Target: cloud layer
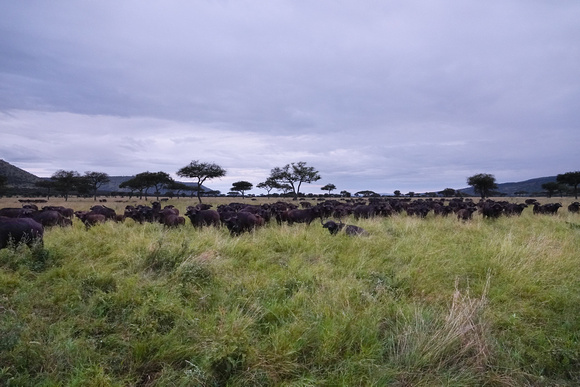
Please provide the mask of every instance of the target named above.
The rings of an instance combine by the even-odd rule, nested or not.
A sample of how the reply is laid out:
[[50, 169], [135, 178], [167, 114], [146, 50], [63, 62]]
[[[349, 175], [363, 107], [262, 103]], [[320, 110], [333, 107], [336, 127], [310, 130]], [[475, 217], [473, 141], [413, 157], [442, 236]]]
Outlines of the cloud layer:
[[304, 187], [305, 191], [320, 192], [319, 186], [333, 182], [339, 190], [410, 191], [420, 192], [463, 187], [467, 176], [480, 172], [493, 173], [501, 183], [578, 170], [580, 75], [580, 4], [572, 0], [557, 3], [518, 1], [485, 3], [442, 1], [426, 2], [278, 1], [171, 1], [159, 3], [134, 1], [43, 2], [25, 1], [0, 5], [3, 17], [0, 21], [0, 157], [39, 175], [49, 176], [58, 169], [95, 170], [117, 175], [162, 170], [173, 174], [192, 160], [213, 161], [228, 169], [228, 175], [207, 185], [227, 193], [233, 181], [248, 180], [255, 185], [267, 177], [271, 168], [300, 160], [319, 169], [322, 183]]

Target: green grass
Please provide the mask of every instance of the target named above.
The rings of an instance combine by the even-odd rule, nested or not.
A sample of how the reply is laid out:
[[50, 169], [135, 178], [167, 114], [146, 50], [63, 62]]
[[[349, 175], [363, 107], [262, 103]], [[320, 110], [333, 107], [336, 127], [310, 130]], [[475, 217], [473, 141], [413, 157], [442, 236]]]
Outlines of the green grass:
[[[450, 385], [467, 386], [496, 385], [580, 385], [580, 217], [563, 211], [556, 216], [534, 216], [528, 208], [521, 217], [485, 221], [476, 215], [472, 222], [458, 222], [454, 217], [418, 219], [403, 215], [355, 222], [372, 233], [368, 238], [331, 237], [319, 224], [286, 226], [271, 224], [255, 232], [232, 238], [226, 229], [165, 229], [158, 224], [108, 223], [86, 230], [77, 220], [72, 228], [46, 230], [44, 247], [0, 250], [0, 385], [19, 386], [187, 386], [410, 385], [417, 386]], [[183, 211], [186, 202], [177, 199], [174, 203]]]

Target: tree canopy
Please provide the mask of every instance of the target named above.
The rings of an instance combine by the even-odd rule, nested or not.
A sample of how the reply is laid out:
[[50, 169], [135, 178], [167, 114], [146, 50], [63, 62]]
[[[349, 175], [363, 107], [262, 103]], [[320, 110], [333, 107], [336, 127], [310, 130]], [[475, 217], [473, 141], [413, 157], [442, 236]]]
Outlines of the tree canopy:
[[574, 188], [574, 195], [577, 200], [578, 198], [578, 186], [580, 183], [580, 171], [577, 171], [573, 172], [567, 172], [563, 174], [558, 174], [556, 180], [559, 183], [565, 184]]
[[239, 182], [234, 182], [232, 185], [231, 191], [236, 192], [240, 192], [242, 195], [243, 200], [245, 197], [245, 192], [250, 190], [253, 188], [253, 184], [247, 181], [237, 181]]
[[90, 188], [93, 194], [94, 199], [96, 202], [97, 191], [102, 185], [110, 181], [110, 178], [108, 174], [103, 172], [86, 171], [83, 177]]
[[261, 182], [255, 186], [260, 189], [265, 189], [267, 192], [267, 196], [269, 199], [270, 195], [270, 191], [273, 189], [278, 189], [280, 186], [277, 181], [269, 177], [263, 182]]
[[295, 198], [299, 195], [302, 183], [311, 183], [322, 179], [318, 172], [312, 167], [306, 166], [306, 162], [300, 161], [300, 162], [288, 164], [281, 168], [280, 167], [276, 167], [271, 170], [270, 178], [278, 183], [282, 188], [285, 184], [290, 186]]
[[328, 192], [330, 196], [331, 191], [335, 190], [338, 188], [333, 184], [326, 184], [325, 186], [321, 187], [321, 190], [325, 191], [329, 191]]
[[197, 184], [198, 186], [197, 195], [198, 200], [201, 204], [201, 187], [205, 180], [210, 179], [222, 177], [226, 175], [226, 170], [220, 166], [214, 163], [199, 162], [198, 160], [194, 160], [189, 164], [187, 166], [183, 167], [177, 171], [177, 175], [181, 177], [185, 177], [190, 178], [197, 179]]
[[559, 191], [561, 188], [561, 184], [560, 184], [556, 182], [546, 182], [548, 183], [544, 183], [540, 186], [547, 192], [547, 197], [550, 198], [554, 195], [554, 193]]
[[474, 191], [480, 194], [482, 199], [490, 196], [492, 190], [497, 189], [496, 181], [494, 176], [490, 174], [480, 173], [467, 178], [467, 184], [473, 187]]
[[73, 191], [79, 185], [81, 176], [77, 171], [71, 171], [59, 170], [51, 176], [51, 180], [54, 182], [54, 186], [55, 190], [63, 194], [65, 201], [68, 201], [68, 197], [71, 191]]

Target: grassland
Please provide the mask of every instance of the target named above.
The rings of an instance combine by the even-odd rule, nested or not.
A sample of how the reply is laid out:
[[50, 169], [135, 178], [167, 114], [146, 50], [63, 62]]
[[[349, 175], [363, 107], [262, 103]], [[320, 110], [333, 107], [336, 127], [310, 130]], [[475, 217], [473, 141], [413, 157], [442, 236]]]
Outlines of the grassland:
[[[529, 207], [522, 216], [488, 221], [475, 214], [472, 222], [459, 222], [455, 217], [418, 219], [404, 215], [360, 221], [347, 220], [369, 230], [371, 237], [330, 236], [319, 224], [279, 226], [274, 222], [255, 232], [232, 238], [226, 229], [193, 229], [189, 223], [181, 229], [165, 229], [159, 224], [107, 223], [87, 230], [76, 220], [72, 228], [47, 229], [44, 247], [0, 250], [0, 385], [15, 386], [379, 386], [418, 386], [451, 385], [463, 386], [580, 385], [580, 217], [561, 209], [557, 216], [533, 215]], [[93, 201], [71, 200], [67, 205], [76, 209], [87, 209]], [[190, 202], [182, 199], [170, 202], [183, 211]], [[2, 198], [0, 207], [20, 206], [17, 202]], [[120, 211], [126, 203], [106, 203]]]

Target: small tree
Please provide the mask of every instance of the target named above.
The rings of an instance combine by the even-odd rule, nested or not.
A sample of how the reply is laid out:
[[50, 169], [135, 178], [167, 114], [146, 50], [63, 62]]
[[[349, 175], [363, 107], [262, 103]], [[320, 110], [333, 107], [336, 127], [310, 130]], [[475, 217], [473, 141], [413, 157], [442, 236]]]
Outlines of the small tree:
[[137, 175], [137, 176], [123, 182], [119, 186], [119, 188], [128, 188], [131, 192], [130, 196], [132, 196], [134, 192], [139, 192], [139, 198], [142, 199], [145, 190], [148, 188], [147, 183], [141, 176]]
[[355, 193], [355, 195], [367, 197], [379, 196], [378, 194], [371, 190], [363, 190]]
[[321, 188], [322, 191], [328, 191], [329, 196], [331, 193], [331, 191], [336, 190], [336, 186], [333, 184], [328, 184], [322, 187]]
[[234, 182], [232, 185], [231, 191], [236, 192], [240, 192], [242, 196], [242, 199], [245, 199], [245, 192], [250, 190], [253, 188], [253, 184], [247, 181], [237, 181], [239, 182]]
[[489, 197], [492, 190], [496, 189], [497, 187], [494, 175], [481, 173], [472, 176], [467, 178], [467, 184], [473, 187], [474, 191], [480, 194], [482, 199]]
[[560, 184], [556, 182], [548, 182], [541, 185], [542, 189], [544, 189], [546, 192], [548, 198], [551, 198], [555, 192], [557, 192], [560, 188]]
[[59, 170], [53, 174], [51, 178], [54, 183], [54, 187], [58, 192], [62, 193], [66, 201], [68, 201], [68, 197], [71, 191], [75, 189], [79, 183], [80, 175], [77, 171], [71, 171]]
[[110, 178], [108, 174], [103, 172], [86, 171], [83, 177], [86, 181], [92, 192], [93, 193], [94, 201], [96, 201], [97, 191], [103, 184], [110, 182]]
[[322, 179], [318, 172], [312, 167], [306, 166], [306, 162], [300, 161], [302, 162], [288, 164], [281, 168], [280, 167], [276, 167], [271, 170], [270, 178], [276, 181], [281, 185], [286, 184], [292, 188], [295, 200], [298, 197], [302, 183], [311, 183]]
[[340, 191], [340, 195], [343, 197], [351, 198], [349, 197], [351, 197], [351, 193], [349, 191], [343, 190], [344, 191]]
[[173, 182], [173, 179], [165, 172], [160, 171], [158, 172], [144, 172], [137, 175], [140, 179], [142, 179], [145, 186], [146, 186], [145, 193], [147, 192], [148, 188], [155, 188], [154, 192], [158, 201], [160, 193], [165, 187]]
[[576, 171], [574, 172], [567, 172], [563, 174], [558, 174], [556, 180], [559, 183], [564, 184], [570, 186], [574, 188], [574, 193], [575, 199], [578, 199], [578, 186], [580, 183], [580, 171]]
[[439, 193], [445, 197], [452, 197], [456, 195], [456, 193], [455, 189], [451, 188], [447, 188], [443, 190], [439, 192]]
[[400, 197], [401, 195], [401, 191], [399, 190], [395, 190], [393, 193], [395, 197]]
[[269, 200], [270, 197], [270, 191], [273, 189], [278, 189], [281, 185], [276, 181], [270, 177], [263, 182], [259, 183], [256, 187], [260, 189], [265, 189], [267, 192], [267, 196]]
[[201, 198], [201, 194], [202, 184], [208, 179], [218, 178], [226, 175], [226, 170], [220, 166], [214, 163], [202, 163], [197, 160], [191, 161], [191, 163], [177, 171], [177, 176], [197, 179], [197, 197], [200, 204], [202, 202]]
[[36, 182], [34, 186], [41, 188], [46, 189], [46, 195], [48, 201], [50, 198], [51, 191], [55, 186], [55, 182], [49, 179], [43, 179], [41, 180]]

